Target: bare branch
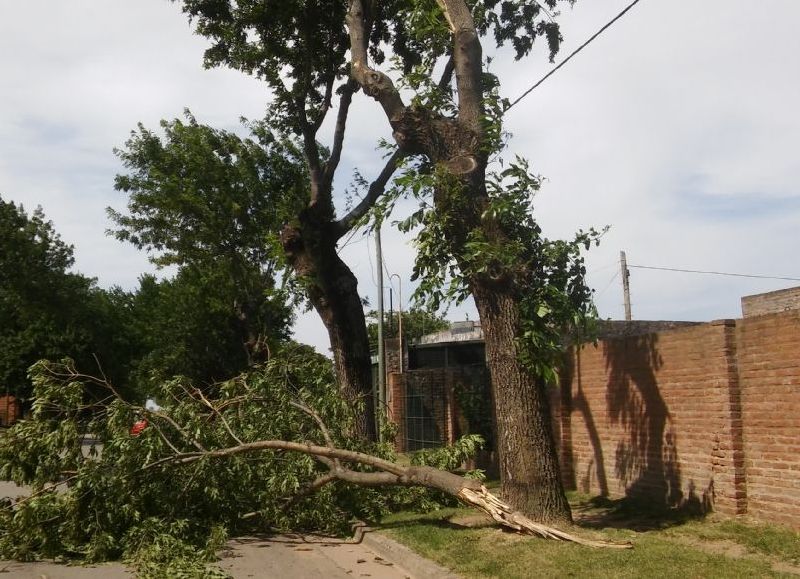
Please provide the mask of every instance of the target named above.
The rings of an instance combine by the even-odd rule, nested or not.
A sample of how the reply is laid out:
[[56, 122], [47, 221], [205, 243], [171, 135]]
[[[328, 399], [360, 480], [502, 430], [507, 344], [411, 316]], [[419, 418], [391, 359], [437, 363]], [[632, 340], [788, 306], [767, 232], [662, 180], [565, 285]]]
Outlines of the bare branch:
[[319, 130], [326, 117], [329, 110], [332, 105], [331, 100], [335, 76], [330, 76], [326, 84], [322, 107], [318, 113], [312, 125], [313, 131], [316, 134]]
[[362, 0], [351, 0], [350, 7], [347, 17], [347, 23], [350, 36], [351, 54], [351, 74], [353, 79], [357, 81], [366, 94], [378, 101], [382, 106], [387, 117], [391, 121], [397, 119], [406, 108], [399, 93], [389, 77], [385, 74], [369, 67], [367, 49], [369, 33]]
[[402, 159], [405, 157], [405, 153], [398, 148], [387, 161], [383, 169], [377, 178], [371, 184], [365, 197], [345, 216], [336, 223], [336, 231], [337, 239], [340, 238], [353, 228], [356, 222], [362, 218], [374, 205], [377, 200], [384, 191], [387, 184]]
[[622, 544], [590, 540], [532, 521], [492, 494], [481, 483], [448, 472], [425, 466], [405, 466], [360, 452], [282, 440], [265, 440], [233, 447], [198, 453], [186, 453], [164, 458], [142, 468], [139, 472], [161, 465], [170, 463], [187, 464], [205, 458], [232, 456], [243, 453], [264, 450], [285, 450], [298, 452], [320, 458], [337, 459], [374, 467], [382, 472], [363, 472], [346, 469], [334, 470], [311, 483], [311, 488], [320, 488], [336, 479], [364, 486], [384, 486], [388, 485], [423, 486], [437, 489], [456, 497], [464, 503], [485, 512], [501, 525], [523, 533], [537, 535], [545, 538], [575, 542], [592, 547], [631, 548], [629, 543]]
[[443, 92], [447, 90], [452, 80], [452, 78], [455, 68], [455, 63], [452, 53], [448, 59], [446, 63], [439, 81], [437, 85], [439, 90]]
[[482, 49], [479, 38], [470, 9], [463, 0], [437, 0], [450, 26], [454, 41], [453, 55], [458, 93], [459, 119], [478, 135], [482, 135], [483, 93], [481, 80], [482, 68]]
[[213, 412], [216, 417], [218, 417], [229, 434], [237, 444], [243, 444], [242, 440], [239, 439], [233, 431], [222, 413], [217, 410], [214, 406], [204, 395], [200, 389], [196, 389], [197, 394], [199, 398], [204, 404], [207, 407]]
[[333, 178], [341, 157], [346, 125], [353, 94], [358, 89], [358, 85], [352, 78], [343, 87], [339, 105], [332, 147], [330, 156], [324, 167], [323, 179], [329, 184], [332, 183]]
[[144, 409], [144, 411], [151, 415], [162, 419], [167, 422], [185, 438], [190, 443], [201, 452], [208, 452], [202, 444], [201, 444], [192, 437], [168, 415], [157, 411]]
[[156, 421], [152, 421], [150, 424], [154, 427], [156, 431], [164, 442], [176, 453], [181, 453], [170, 441], [166, 436], [158, 425]]
[[326, 443], [329, 448], [334, 448], [333, 441], [327, 428], [318, 413], [303, 403], [294, 401], [290, 401], [289, 404], [299, 409], [313, 418], [319, 427], [322, 433]]

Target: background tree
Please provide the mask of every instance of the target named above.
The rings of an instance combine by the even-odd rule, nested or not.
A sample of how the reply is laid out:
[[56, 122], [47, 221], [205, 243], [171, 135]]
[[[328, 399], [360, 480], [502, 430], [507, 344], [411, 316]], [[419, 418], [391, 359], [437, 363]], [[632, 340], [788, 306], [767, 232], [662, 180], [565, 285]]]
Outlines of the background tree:
[[[363, 197], [348, 213], [340, 217], [336, 215], [333, 200], [333, 181], [341, 158], [352, 100], [359, 87], [349, 78], [346, 55], [350, 45], [343, 24], [347, 9], [346, 2], [266, 2], [262, 0], [182, 0], [183, 11], [196, 23], [197, 33], [209, 39], [213, 45], [205, 52], [205, 66], [228, 66], [260, 78], [267, 84], [273, 97], [268, 109], [267, 122], [272, 130], [299, 140], [308, 174], [309, 184], [304, 207], [285, 223], [280, 239], [287, 261], [328, 331], [340, 389], [345, 398], [354, 403], [364, 402], [362, 416], [356, 423], [356, 430], [362, 436], [374, 438], [374, 428], [370, 352], [362, 304], [355, 276], [339, 256], [337, 249], [339, 240], [363, 221], [391, 177], [403, 153], [392, 154], [382, 161], [382, 168], [371, 182], [364, 181]], [[319, 141], [319, 134], [326, 120], [335, 111], [333, 134], [326, 149]], [[375, 32], [376, 47], [380, 44], [381, 33]]]
[[141, 392], [155, 392], [158, 383], [177, 375], [182, 375], [203, 388], [241, 373], [252, 363], [255, 356], [266, 358], [269, 349], [289, 339], [292, 312], [283, 299], [272, 299], [267, 295], [250, 309], [247, 329], [261, 338], [258, 344], [249, 344], [249, 335], [243, 332], [242, 320], [233, 306], [241, 290], [224, 268], [202, 269], [186, 265], [173, 278], [158, 282], [152, 275], [142, 276], [137, 292], [131, 296], [132, 332], [139, 337], [143, 354], [137, 361], [133, 378]]
[[39, 207], [29, 216], [23, 207], [0, 197], [0, 393], [9, 393], [25, 399], [30, 397], [31, 385], [27, 377], [28, 367], [41, 358], [74, 357], [81, 368], [97, 372], [99, 363], [106, 374], [125, 389], [129, 360], [135, 345], [118, 325], [115, 292], [106, 292], [96, 287], [94, 280], [69, 271], [74, 262], [73, 247], [63, 242]]
[[[277, 141], [268, 133], [252, 127], [258, 141], [202, 126], [187, 110], [186, 121], [162, 121], [163, 138], [140, 125], [122, 149], [116, 151], [130, 173], [116, 176], [116, 188], [128, 194], [128, 214], [107, 210], [118, 226], [113, 235], [153, 254], [151, 260], [159, 266], [178, 265], [179, 279], [162, 287], [162, 296], [186, 315], [191, 308], [190, 295], [204, 304], [204, 313], [213, 316], [225, 315], [224, 332], [238, 332], [240, 353], [233, 358], [249, 363], [263, 359], [269, 340], [284, 336], [289, 315], [286, 294], [275, 287], [279, 259], [270, 243], [285, 215], [294, 211], [307, 185], [306, 175], [299, 164], [296, 149], [288, 141]], [[222, 367], [214, 371], [209, 368], [193, 376], [217, 376]], [[185, 328], [186, 339], [196, 339], [198, 334]], [[150, 279], [141, 289], [153, 293], [153, 285]], [[187, 324], [200, 322], [197, 314], [187, 317]], [[233, 361], [233, 367], [241, 371], [241, 365]], [[165, 318], [177, 322], [174, 314]], [[152, 296], [144, 295], [141, 300], [150, 300]]]
[[[294, 71], [302, 80], [295, 82], [291, 100], [284, 87], [267, 123], [251, 124], [251, 138], [242, 139], [234, 134], [199, 125], [190, 115], [188, 124], [164, 121], [165, 141], [141, 126], [119, 154], [132, 174], [118, 177], [117, 188], [131, 194], [128, 216], [110, 212], [120, 227], [117, 237], [163, 253], [156, 260], [160, 265], [226, 259], [233, 277], [244, 289], [236, 305], [245, 327], [264, 297], [263, 287], [247, 288], [253, 277], [243, 275], [245, 263], [266, 267], [272, 277], [276, 267], [287, 265], [294, 277], [284, 276], [306, 295], [328, 329], [341, 390], [346, 399], [362, 408], [361, 418], [354, 425], [359, 437], [374, 438], [374, 427], [369, 349], [356, 278], [336, 253], [338, 240], [361, 220], [389, 178], [395, 164], [391, 162], [369, 189], [367, 196], [342, 219], [335, 220], [332, 201], [332, 182], [341, 151], [352, 88], [343, 87], [333, 147], [329, 152], [318, 144], [315, 137], [331, 105], [333, 82], [340, 68], [333, 66], [322, 103], [318, 98], [319, 80], [312, 68]], [[302, 45], [295, 49], [324, 59], [328, 57], [321, 48]], [[231, 45], [242, 67], [252, 57]], [[261, 26], [273, 36], [281, 24], [263, 21]], [[270, 72], [270, 84], [274, 89], [280, 78]], [[230, 42], [247, 42], [234, 34]], [[225, 22], [225, 26], [236, 28], [238, 21]], [[281, 48], [291, 52], [281, 37]], [[223, 58], [218, 49], [213, 58]], [[305, 110], [307, 102], [314, 112]], [[301, 146], [294, 145], [299, 135]]]
[[[431, 333], [448, 329], [450, 324], [446, 319], [423, 308], [412, 308], [402, 313], [403, 340], [409, 342]], [[388, 339], [399, 337], [399, 312], [384, 312], [384, 336]], [[378, 314], [375, 310], [371, 310], [366, 315], [368, 322], [367, 328], [371, 349], [376, 351], [378, 342], [377, 335], [377, 324]]]

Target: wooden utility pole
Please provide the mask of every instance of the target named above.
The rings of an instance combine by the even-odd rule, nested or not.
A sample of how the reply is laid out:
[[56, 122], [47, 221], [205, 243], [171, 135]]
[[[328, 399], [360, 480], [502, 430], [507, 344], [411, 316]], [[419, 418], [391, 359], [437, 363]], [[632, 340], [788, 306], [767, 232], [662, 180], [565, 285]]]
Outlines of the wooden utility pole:
[[624, 298], [625, 318], [626, 322], [632, 320], [631, 309], [629, 279], [630, 273], [627, 264], [626, 255], [624, 251], [620, 251], [620, 256], [621, 272]]

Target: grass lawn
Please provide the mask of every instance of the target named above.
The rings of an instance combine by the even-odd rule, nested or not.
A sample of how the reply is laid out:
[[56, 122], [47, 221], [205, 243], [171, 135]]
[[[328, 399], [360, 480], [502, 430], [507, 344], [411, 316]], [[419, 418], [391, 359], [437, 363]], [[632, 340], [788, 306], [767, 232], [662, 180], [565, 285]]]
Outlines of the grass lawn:
[[592, 499], [575, 495], [571, 499], [579, 533], [589, 537], [633, 542], [633, 550], [598, 549], [522, 536], [499, 529], [476, 511], [461, 508], [445, 509], [428, 514], [398, 513], [383, 520], [383, 532], [418, 552], [466, 577], [530, 578], [534, 577], [673, 578], [800, 577], [800, 534], [781, 528], [722, 519], [717, 517], [695, 518], [673, 512], [648, 512], [623, 501]]

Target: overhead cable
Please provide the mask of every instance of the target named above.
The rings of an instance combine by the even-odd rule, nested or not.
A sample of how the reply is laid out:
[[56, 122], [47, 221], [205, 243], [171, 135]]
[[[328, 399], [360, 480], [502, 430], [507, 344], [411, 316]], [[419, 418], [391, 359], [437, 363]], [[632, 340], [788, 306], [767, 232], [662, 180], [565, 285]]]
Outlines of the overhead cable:
[[565, 59], [550, 71], [515, 100], [505, 107], [504, 111], [507, 111], [519, 102], [551, 76], [590, 43], [618, 20], [641, 0], [634, 0], [616, 16], [599, 30], [585, 42], [576, 49]]
[[727, 276], [777, 280], [800, 281], [800, 278], [781, 276], [772, 276], [753, 274], [729, 273], [725, 272], [698, 270], [650, 266], [635, 265], [628, 264], [627, 268], [632, 268], [656, 270], [689, 273]]

